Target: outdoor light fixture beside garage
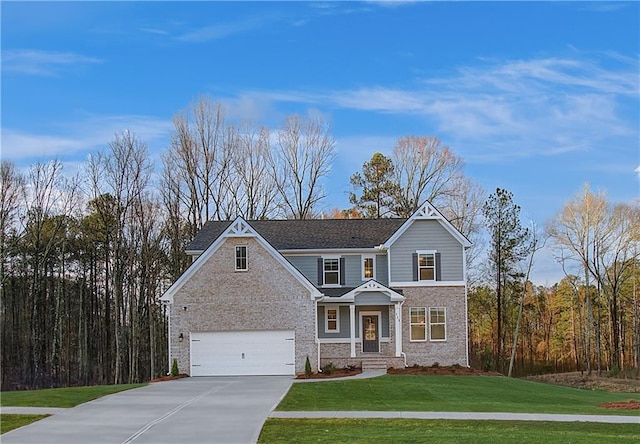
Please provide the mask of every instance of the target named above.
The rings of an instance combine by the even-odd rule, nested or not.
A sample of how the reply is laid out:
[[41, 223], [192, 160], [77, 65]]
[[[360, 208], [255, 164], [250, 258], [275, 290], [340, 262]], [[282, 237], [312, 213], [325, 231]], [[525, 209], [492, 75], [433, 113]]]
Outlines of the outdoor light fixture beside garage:
[[183, 333], [180, 333], [179, 336], [179, 341], [182, 342], [183, 342], [184, 338], [184, 337]]

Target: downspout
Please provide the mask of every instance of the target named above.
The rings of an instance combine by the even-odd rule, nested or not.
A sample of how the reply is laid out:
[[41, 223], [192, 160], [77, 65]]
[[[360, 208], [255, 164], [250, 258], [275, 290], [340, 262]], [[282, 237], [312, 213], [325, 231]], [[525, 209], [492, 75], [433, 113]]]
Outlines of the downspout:
[[172, 362], [171, 347], [171, 305], [168, 301], [162, 305], [167, 309], [165, 316], [167, 319], [167, 323], [168, 327], [167, 331], [168, 351], [168, 360], [167, 375], [170, 375], [171, 371]]
[[[406, 353], [401, 348], [400, 354], [403, 358], [404, 367], [406, 368], [408, 367]], [[401, 301], [400, 306], [400, 310], [399, 314], [400, 318], [400, 327], [402, 330], [402, 307], [405, 302], [406, 301]], [[404, 335], [401, 342], [401, 347], [404, 340]], [[398, 334], [398, 332], [395, 333]]]
[[322, 372], [320, 365], [320, 342], [318, 336], [318, 303], [320, 299], [321, 298], [316, 298], [315, 301], [315, 311], [314, 318], [315, 330], [314, 334], [317, 347], [317, 368], [318, 374]]

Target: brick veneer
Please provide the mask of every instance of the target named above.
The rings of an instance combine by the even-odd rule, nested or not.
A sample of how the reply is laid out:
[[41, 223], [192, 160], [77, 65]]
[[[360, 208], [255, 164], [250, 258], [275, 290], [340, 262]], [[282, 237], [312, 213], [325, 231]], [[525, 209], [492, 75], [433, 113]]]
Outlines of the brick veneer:
[[[437, 362], [441, 365], [451, 365], [455, 364], [468, 365], [467, 358], [466, 300], [465, 287], [461, 286], [452, 286], [448, 287], [406, 287], [402, 288], [405, 299], [403, 306], [403, 349], [407, 357], [407, 365], [432, 365]], [[427, 338], [429, 339], [428, 311], [430, 307], [446, 307], [446, 341], [438, 342], [427, 341], [423, 342], [410, 342], [410, 318], [409, 307], [425, 307], [427, 311]]]
[[[295, 373], [304, 372], [305, 360], [308, 355], [313, 368], [317, 370], [317, 348], [315, 340], [315, 303], [311, 298], [311, 292], [253, 238], [249, 237], [227, 238], [208, 259], [176, 293], [171, 308], [171, 359], [177, 358], [180, 372], [190, 374], [189, 332], [239, 331], [256, 330], [295, 330]], [[247, 245], [248, 271], [235, 271], [235, 245]], [[184, 339], [181, 343], [178, 338], [182, 332]]]

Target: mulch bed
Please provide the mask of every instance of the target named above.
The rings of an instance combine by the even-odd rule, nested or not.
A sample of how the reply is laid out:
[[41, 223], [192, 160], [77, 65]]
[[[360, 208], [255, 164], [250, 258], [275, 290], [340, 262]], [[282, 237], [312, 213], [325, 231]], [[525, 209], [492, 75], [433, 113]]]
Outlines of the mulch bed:
[[355, 367], [351, 367], [349, 368], [337, 368], [332, 371], [331, 374], [321, 373], [313, 373], [309, 376], [302, 374], [297, 375], [295, 379], [329, 379], [333, 378], [342, 377], [353, 376], [362, 373], [362, 369]]
[[185, 378], [189, 377], [189, 375], [185, 374], [180, 374], [176, 376], [168, 375], [153, 379], [149, 382], [157, 382], [168, 381]]
[[388, 374], [399, 375], [459, 375], [463, 376], [472, 375], [497, 376], [504, 376], [500, 373], [496, 372], [487, 372], [468, 367], [460, 366], [439, 366], [435, 367], [417, 366], [411, 366], [413, 367], [401, 368], [392, 368], [388, 369]]
[[600, 404], [599, 403], [599, 407], [607, 408], [611, 409], [634, 410], [640, 410], [640, 401], [632, 400], [627, 401], [619, 402], [611, 402]]

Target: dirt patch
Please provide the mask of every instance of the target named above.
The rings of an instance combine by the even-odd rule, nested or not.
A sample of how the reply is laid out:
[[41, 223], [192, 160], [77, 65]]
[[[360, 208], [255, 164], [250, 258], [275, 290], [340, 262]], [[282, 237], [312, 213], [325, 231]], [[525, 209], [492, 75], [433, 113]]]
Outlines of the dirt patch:
[[168, 381], [185, 378], [189, 377], [189, 375], [185, 374], [180, 374], [176, 376], [168, 375], [153, 379], [149, 382], [159, 382]]
[[599, 407], [607, 408], [611, 409], [634, 410], [640, 410], [640, 401], [632, 400], [621, 402], [611, 402], [600, 404], [599, 403]]
[[461, 375], [459, 376], [471, 375], [502, 376], [502, 374], [495, 372], [487, 372], [468, 367], [458, 366], [439, 366], [435, 367], [415, 366], [404, 368], [392, 368], [388, 369], [388, 374], [399, 375]]
[[596, 390], [619, 393], [640, 393], [640, 379], [630, 379], [614, 378], [603, 376], [599, 376], [593, 373], [589, 375], [579, 372], [541, 375], [527, 377], [524, 379], [583, 389]]

